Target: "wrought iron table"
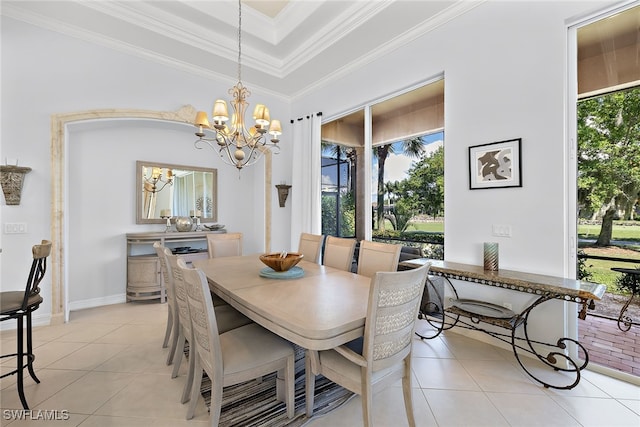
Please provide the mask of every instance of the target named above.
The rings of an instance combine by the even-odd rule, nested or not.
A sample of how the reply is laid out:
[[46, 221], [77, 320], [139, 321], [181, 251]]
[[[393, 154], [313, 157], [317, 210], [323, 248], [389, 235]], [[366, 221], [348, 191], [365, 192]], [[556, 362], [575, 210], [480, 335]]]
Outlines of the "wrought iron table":
[[[531, 339], [528, 324], [531, 311], [546, 301], [559, 300], [582, 304], [579, 317], [584, 318], [589, 304], [601, 299], [605, 291], [605, 285], [570, 279], [506, 270], [486, 271], [480, 266], [419, 258], [402, 262], [400, 268], [416, 268], [426, 262], [431, 262], [430, 275], [440, 276], [445, 279], [453, 296], [445, 306], [443, 297], [435, 291], [436, 299], [431, 298], [428, 303], [431, 307], [421, 307], [420, 318], [424, 319], [435, 328], [433, 334], [417, 333], [423, 339], [433, 339], [444, 331], [455, 326], [480, 331], [511, 345], [516, 359], [523, 370], [532, 378], [546, 388], [567, 389], [574, 388], [580, 380], [580, 372], [588, 365], [588, 351], [574, 338], [563, 337], [552, 343]], [[462, 299], [451, 281], [453, 279], [511, 290], [530, 294], [535, 298], [521, 312], [517, 313], [503, 307], [483, 301]], [[519, 352], [525, 352], [534, 356], [545, 365], [555, 371], [567, 372], [573, 375], [568, 381], [564, 375], [560, 377], [565, 381], [561, 384], [552, 384], [541, 378], [525, 366]], [[581, 363], [572, 359], [567, 350], [567, 343], [574, 343], [584, 352], [585, 360]], [[504, 333], [486, 328], [482, 325], [492, 325], [510, 331]], [[440, 317], [428, 314], [428, 313], [441, 313]], [[436, 291], [430, 281], [427, 285]], [[523, 336], [516, 335], [520, 329]], [[541, 348], [545, 349], [546, 355], [542, 353]]]

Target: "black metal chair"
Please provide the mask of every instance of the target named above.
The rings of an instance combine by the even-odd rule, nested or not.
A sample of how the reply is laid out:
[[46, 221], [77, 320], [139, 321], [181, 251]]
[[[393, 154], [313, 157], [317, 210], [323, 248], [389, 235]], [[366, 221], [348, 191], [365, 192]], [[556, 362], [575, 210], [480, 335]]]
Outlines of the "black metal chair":
[[[39, 285], [46, 272], [46, 258], [51, 254], [51, 241], [43, 240], [41, 244], [32, 246], [33, 260], [25, 291], [8, 291], [0, 292], [0, 322], [16, 318], [17, 324], [17, 352], [0, 356], [0, 358], [16, 356], [17, 366], [15, 370], [3, 374], [0, 379], [17, 373], [17, 387], [19, 396], [24, 409], [29, 409], [24, 393], [23, 374], [23, 369], [27, 368], [30, 375], [36, 383], [40, 383], [33, 369], [34, 358], [32, 340], [32, 312], [36, 310], [43, 301], [40, 291]], [[26, 336], [27, 352], [24, 351], [23, 323], [26, 317]], [[25, 356], [27, 358], [26, 365], [24, 360]]]

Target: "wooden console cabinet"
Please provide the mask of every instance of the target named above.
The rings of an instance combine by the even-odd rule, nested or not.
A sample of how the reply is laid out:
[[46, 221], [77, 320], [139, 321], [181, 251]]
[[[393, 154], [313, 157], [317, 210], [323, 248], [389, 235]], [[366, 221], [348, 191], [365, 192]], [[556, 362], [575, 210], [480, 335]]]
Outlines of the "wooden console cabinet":
[[153, 247], [154, 242], [158, 242], [175, 252], [176, 248], [190, 248], [176, 252], [187, 262], [208, 257], [206, 234], [215, 234], [226, 233], [225, 229], [220, 231], [176, 232], [158, 232], [130, 233], [126, 234], [127, 250], [127, 286], [126, 291], [127, 301], [148, 300], [159, 299], [161, 303], [166, 301], [166, 291], [162, 277], [160, 262]]

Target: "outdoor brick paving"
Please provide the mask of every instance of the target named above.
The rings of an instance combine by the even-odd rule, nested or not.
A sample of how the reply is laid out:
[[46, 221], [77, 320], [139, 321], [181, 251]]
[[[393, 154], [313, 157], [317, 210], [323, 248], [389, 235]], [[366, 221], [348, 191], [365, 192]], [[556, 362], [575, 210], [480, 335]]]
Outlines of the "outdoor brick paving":
[[579, 328], [580, 342], [589, 352], [590, 363], [605, 366], [638, 376], [640, 376], [640, 326], [634, 325], [627, 333], [618, 329], [616, 320], [612, 320], [591, 316], [587, 316], [586, 320], [579, 320]]

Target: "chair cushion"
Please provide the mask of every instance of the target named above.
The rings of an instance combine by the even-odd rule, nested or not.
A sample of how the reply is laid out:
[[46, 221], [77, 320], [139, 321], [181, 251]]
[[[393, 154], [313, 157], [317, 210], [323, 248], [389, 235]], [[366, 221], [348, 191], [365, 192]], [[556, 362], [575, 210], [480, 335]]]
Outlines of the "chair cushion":
[[253, 322], [248, 318], [227, 303], [223, 305], [219, 305], [214, 308], [219, 333], [221, 334]]
[[[338, 373], [342, 376], [347, 378], [354, 383], [360, 383], [362, 374], [361, 367], [350, 361], [334, 350], [319, 351], [320, 365], [321, 363], [323, 370], [330, 370]], [[402, 362], [393, 366], [377, 371], [372, 371], [372, 384], [374, 384], [389, 374], [402, 368]], [[332, 376], [328, 375], [326, 376], [330, 378]]]
[[363, 351], [363, 345], [364, 337], [359, 337], [345, 344], [346, 348], [347, 347], [359, 355], [362, 355]]
[[[24, 296], [24, 291], [8, 291], [4, 292], [0, 292], [0, 314], [7, 315], [15, 313], [21, 310]], [[30, 296], [28, 300], [27, 307], [32, 307], [37, 305], [41, 303], [44, 299], [38, 294]]]
[[286, 340], [276, 335], [255, 323], [252, 323], [247, 325], [231, 330], [220, 335], [220, 345], [221, 345], [225, 376], [231, 374], [251, 369], [268, 363], [274, 360], [288, 357], [294, 354], [294, 350], [292, 344]]

